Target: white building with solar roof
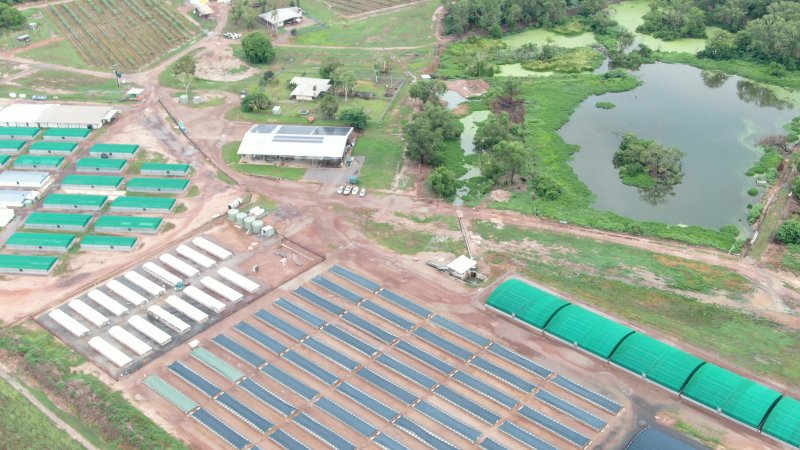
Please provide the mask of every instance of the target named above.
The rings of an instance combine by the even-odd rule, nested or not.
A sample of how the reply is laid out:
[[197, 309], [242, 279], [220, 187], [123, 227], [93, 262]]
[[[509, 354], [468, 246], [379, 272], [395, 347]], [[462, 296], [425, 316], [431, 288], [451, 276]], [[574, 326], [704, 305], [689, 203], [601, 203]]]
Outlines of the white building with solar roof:
[[245, 133], [238, 150], [238, 156], [247, 157], [253, 160], [275, 161], [286, 160], [303, 160], [331, 165], [342, 165], [354, 128], [345, 127], [305, 126], [291, 125], [255, 125]]

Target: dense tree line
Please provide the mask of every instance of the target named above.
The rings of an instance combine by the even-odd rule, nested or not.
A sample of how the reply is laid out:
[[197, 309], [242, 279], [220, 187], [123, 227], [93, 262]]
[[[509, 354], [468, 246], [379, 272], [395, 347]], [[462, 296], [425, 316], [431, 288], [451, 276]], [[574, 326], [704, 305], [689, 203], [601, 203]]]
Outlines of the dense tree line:
[[25, 16], [18, 10], [10, 5], [18, 2], [0, 2], [0, 28], [4, 29], [9, 28], [20, 28], [25, 22]]
[[597, 0], [442, 0], [442, 4], [447, 9], [448, 14], [445, 20], [445, 27], [447, 32], [457, 34], [476, 28], [486, 30], [496, 37], [502, 33], [502, 28], [516, 28], [519, 24], [547, 27], [561, 23], [566, 19], [568, 8], [575, 7], [582, 7], [585, 3], [589, 9], [594, 9], [603, 1]]

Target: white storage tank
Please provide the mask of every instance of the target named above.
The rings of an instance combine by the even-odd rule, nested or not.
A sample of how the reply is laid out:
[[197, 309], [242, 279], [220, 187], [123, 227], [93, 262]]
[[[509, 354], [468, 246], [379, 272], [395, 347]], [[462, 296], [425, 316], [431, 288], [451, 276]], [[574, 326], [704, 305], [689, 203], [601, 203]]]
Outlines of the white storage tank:
[[252, 224], [256, 219], [252, 216], [247, 216], [243, 221], [244, 227], [247, 232], [252, 232], [253, 230]]
[[232, 303], [238, 302], [244, 298], [243, 294], [242, 294], [216, 279], [206, 276], [201, 279], [201, 284], [210, 290], [220, 295]]
[[97, 304], [112, 314], [118, 317], [128, 313], [129, 309], [98, 289], [94, 289], [87, 293], [88, 297]]
[[216, 244], [202, 237], [195, 237], [191, 242], [197, 247], [221, 260], [230, 259], [233, 255], [231, 252]]
[[142, 317], [140, 316], [131, 316], [128, 321], [129, 325], [141, 333], [160, 345], [164, 345], [172, 340], [171, 336]]
[[240, 226], [244, 226], [244, 220], [247, 216], [247, 214], [243, 212], [240, 212], [236, 214], [235, 219], [235, 224]]
[[105, 316], [79, 299], [74, 299], [68, 302], [68, 307], [88, 321], [95, 325], [97, 327], [102, 327], [109, 324], [110, 320]]
[[176, 248], [176, 252], [180, 255], [206, 269], [216, 266], [216, 261], [185, 245], [180, 245]]
[[187, 296], [201, 305], [216, 313], [223, 311], [227, 307], [224, 303], [211, 296], [204, 291], [194, 286], [189, 286], [182, 292], [187, 295]]
[[172, 295], [167, 297], [166, 302], [167, 304], [197, 323], [202, 323], [208, 320], [209, 316], [204, 312], [185, 301], [177, 296]]
[[123, 367], [131, 363], [132, 359], [120, 350], [113, 346], [104, 339], [100, 337], [94, 336], [88, 342], [89, 346], [108, 359], [118, 367]]
[[239, 212], [239, 210], [237, 209], [229, 209], [227, 215], [229, 221], [235, 223], [236, 216]]
[[262, 229], [265, 223], [261, 220], [254, 220], [252, 224], [252, 230], [253, 234], [260, 235]]
[[134, 291], [124, 284], [117, 280], [111, 280], [106, 285], [110, 290], [135, 306], [140, 306], [148, 302], [147, 298]]
[[141, 357], [145, 356], [152, 352], [152, 347], [125, 329], [119, 326], [114, 326], [109, 329], [109, 335], [117, 341]]
[[76, 337], [81, 337], [89, 334], [90, 330], [85, 326], [63, 311], [59, 309], [55, 309], [48, 313], [49, 317]]
[[126, 279], [144, 290], [154, 297], [157, 297], [164, 294], [166, 291], [165, 289], [147, 278], [139, 273], [134, 271], [130, 271], [124, 274], [124, 276]]

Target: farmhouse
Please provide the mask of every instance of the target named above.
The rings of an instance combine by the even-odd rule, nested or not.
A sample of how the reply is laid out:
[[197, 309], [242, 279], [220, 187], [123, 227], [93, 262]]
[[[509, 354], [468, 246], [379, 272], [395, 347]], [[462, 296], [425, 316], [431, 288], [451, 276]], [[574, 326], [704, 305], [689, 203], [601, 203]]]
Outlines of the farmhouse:
[[290, 80], [290, 84], [295, 86], [294, 90], [290, 93], [290, 98], [300, 101], [314, 101], [321, 95], [327, 92], [331, 88], [330, 79], [311, 78], [303, 77], [295, 77]]
[[260, 18], [272, 27], [276, 28], [301, 22], [303, 17], [303, 11], [298, 7], [291, 7], [287, 8], [279, 8], [259, 15]]
[[241, 156], [248, 156], [252, 159], [273, 160], [308, 160], [313, 162], [342, 164], [353, 128], [343, 127], [331, 127], [284, 125], [254, 125], [243, 137], [237, 153]]
[[195, 6], [194, 10], [196, 14], [202, 18], [206, 19], [214, 14], [214, 10], [206, 3], [200, 3]]
[[67, 105], [55, 104], [38, 104], [15, 103], [0, 110], [0, 127], [29, 127], [52, 128], [76, 128], [97, 129], [114, 120], [119, 111], [108, 106]]

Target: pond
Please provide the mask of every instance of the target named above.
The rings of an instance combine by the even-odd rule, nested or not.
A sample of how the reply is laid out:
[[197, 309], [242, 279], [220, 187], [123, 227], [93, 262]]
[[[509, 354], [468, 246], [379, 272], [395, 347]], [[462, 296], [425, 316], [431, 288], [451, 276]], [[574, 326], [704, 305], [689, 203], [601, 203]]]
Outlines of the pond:
[[[654, 50], [669, 52], [680, 52], [695, 53], [701, 50], [705, 47], [706, 39], [695, 39], [687, 38], [670, 41], [666, 41], [647, 35], [636, 32], [636, 28], [644, 22], [643, 17], [650, 9], [649, 0], [631, 0], [609, 6], [609, 10], [613, 19], [617, 21], [620, 25], [634, 34], [636, 43], [642, 43]], [[706, 31], [709, 36], [718, 28], [707, 27]]]
[[[753, 145], [759, 138], [772, 134], [785, 134], [783, 126], [800, 113], [799, 109], [767, 88], [735, 76], [709, 76], [693, 66], [660, 64], [645, 65], [636, 75], [645, 83], [635, 90], [590, 97], [579, 106], [566, 125], [559, 131], [566, 142], [580, 146], [580, 151], [574, 155], [572, 166], [579, 177], [597, 197], [593, 207], [640, 220], [703, 226], [713, 228], [734, 223], [745, 230], [746, 204], [759, 201], [746, 193], [756, 183], [744, 174], [763, 153]], [[682, 183], [675, 186], [672, 193], [641, 191], [635, 187], [623, 185], [612, 163], [612, 157], [626, 132], [683, 150], [687, 155], [683, 161], [684, 177]], [[598, 101], [611, 102], [617, 106], [609, 111], [595, 107]]]
[[448, 110], [452, 110], [464, 102], [468, 101], [466, 98], [456, 91], [452, 90], [447, 90], [444, 94], [440, 96], [440, 99], [444, 101]]

